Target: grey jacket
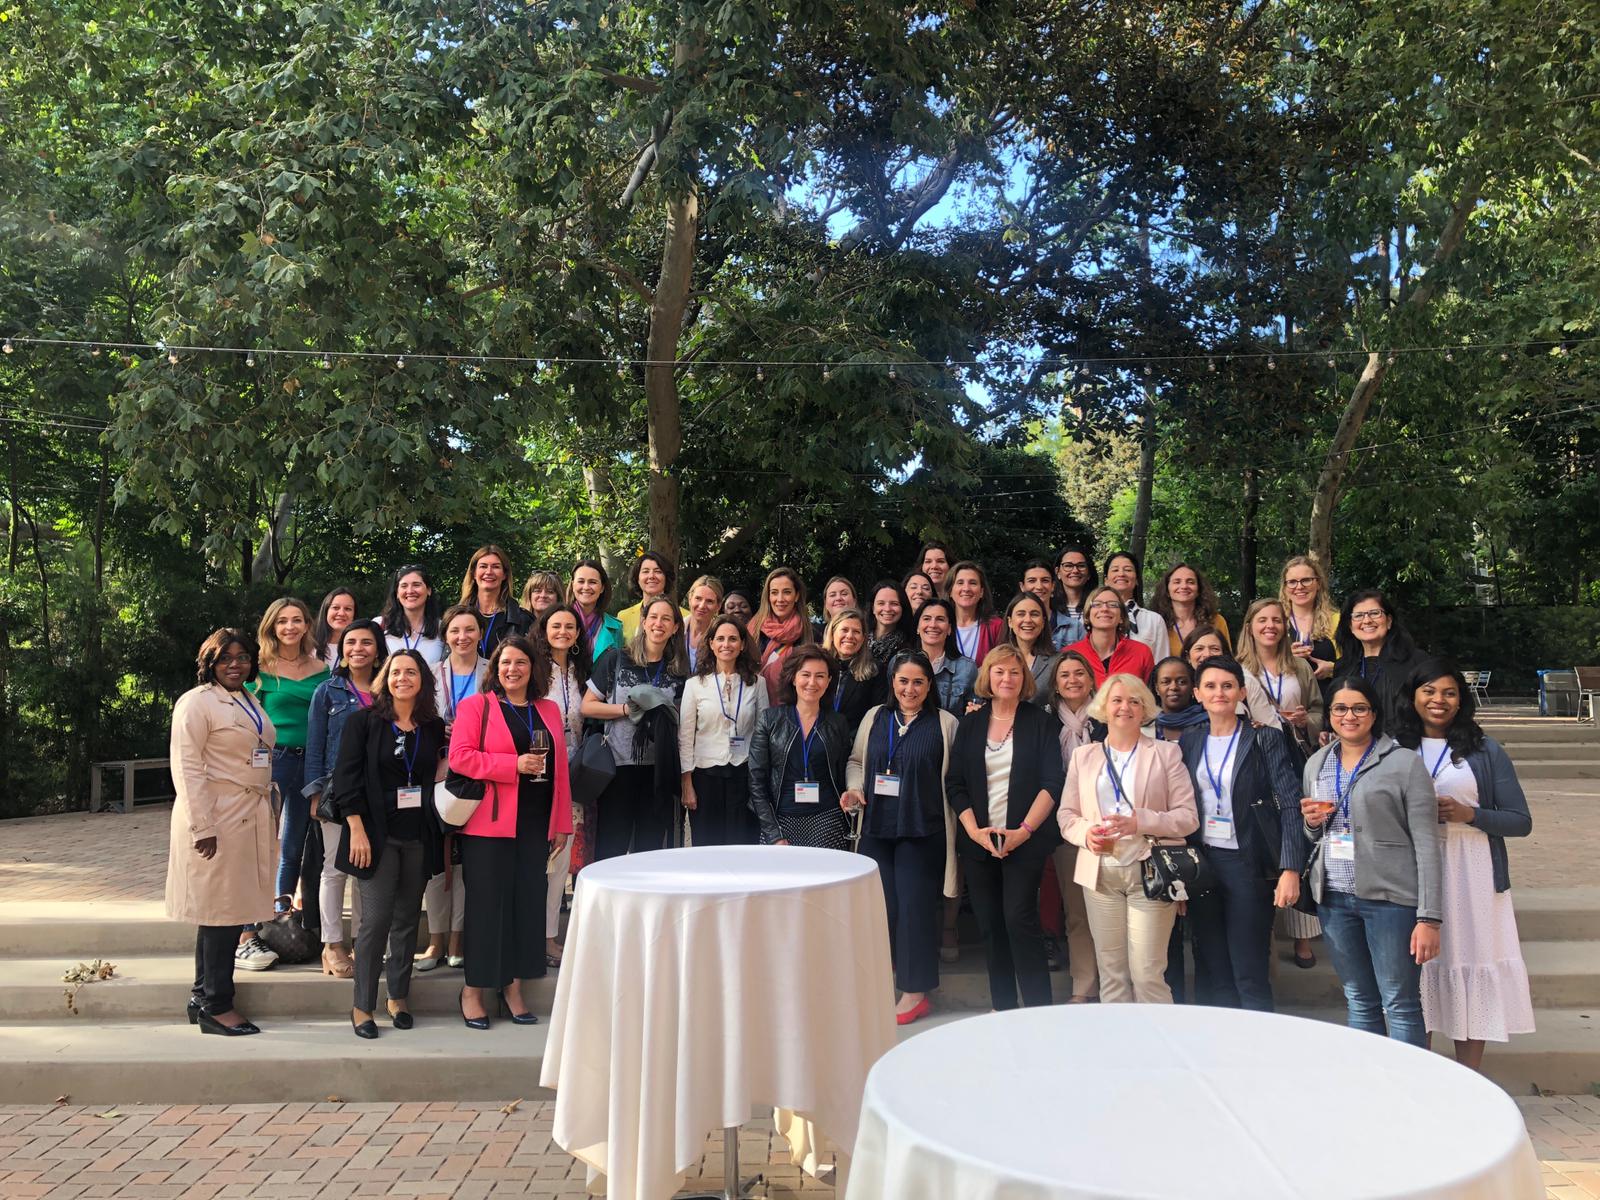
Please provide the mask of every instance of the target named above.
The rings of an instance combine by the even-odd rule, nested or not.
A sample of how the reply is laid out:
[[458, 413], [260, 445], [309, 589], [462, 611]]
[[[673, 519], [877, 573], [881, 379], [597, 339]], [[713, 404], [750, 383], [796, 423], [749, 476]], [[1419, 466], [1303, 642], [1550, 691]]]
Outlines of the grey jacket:
[[[1390, 736], [1380, 736], [1373, 757], [1352, 784], [1349, 813], [1355, 841], [1356, 895], [1362, 899], [1379, 900], [1416, 908], [1418, 919], [1442, 920], [1442, 879], [1441, 841], [1436, 794], [1428, 771], [1419, 754], [1398, 745]], [[1310, 756], [1301, 777], [1306, 796], [1314, 796], [1317, 779], [1328, 754], [1337, 752], [1337, 740]], [[1309, 877], [1313, 898], [1321, 903], [1325, 876], [1323, 856], [1319, 851], [1310, 862]], [[1319, 849], [1327, 823], [1315, 829], [1302, 825], [1307, 838]]]
[[1493, 739], [1485, 737], [1483, 748], [1467, 756], [1466, 761], [1477, 782], [1479, 806], [1471, 824], [1489, 837], [1495, 892], [1504, 892], [1510, 889], [1508, 862], [1505, 838], [1529, 836], [1532, 826], [1531, 816], [1526, 798], [1509, 758], [1501, 745]]

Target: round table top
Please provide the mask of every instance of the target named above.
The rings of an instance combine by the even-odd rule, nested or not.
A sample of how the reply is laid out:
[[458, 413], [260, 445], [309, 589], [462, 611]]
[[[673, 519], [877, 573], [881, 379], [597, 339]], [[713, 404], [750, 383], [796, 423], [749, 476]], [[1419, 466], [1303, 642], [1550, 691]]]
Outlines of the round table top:
[[1527, 1136], [1519, 1109], [1502, 1089], [1445, 1057], [1365, 1032], [1307, 1019], [1195, 1006], [1101, 1005], [1025, 1009], [951, 1022], [905, 1041], [878, 1061], [867, 1080], [863, 1120], [880, 1117], [896, 1162], [908, 1154], [945, 1178], [977, 1179], [1015, 1181], [1015, 1196], [1185, 1197], [1374, 1197], [1523, 1195], [1519, 1190], [1477, 1191], [1486, 1181], [1518, 1177]]
[[614, 890], [664, 895], [729, 896], [802, 890], [854, 881], [876, 871], [876, 862], [867, 856], [834, 850], [788, 846], [704, 846], [642, 852], [617, 857], [586, 865], [578, 876], [579, 883]]

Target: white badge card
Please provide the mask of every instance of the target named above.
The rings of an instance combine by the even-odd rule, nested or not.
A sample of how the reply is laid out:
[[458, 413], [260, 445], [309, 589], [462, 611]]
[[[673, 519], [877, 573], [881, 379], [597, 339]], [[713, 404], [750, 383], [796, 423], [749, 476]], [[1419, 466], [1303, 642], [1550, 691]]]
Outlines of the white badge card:
[[874, 793], [879, 796], [896, 797], [900, 795], [900, 778], [892, 774], [882, 773], [874, 773]]
[[271, 769], [271, 754], [270, 749], [264, 746], [259, 745], [251, 751], [250, 765], [254, 769]]
[[820, 804], [820, 783], [815, 781], [797, 781], [795, 785], [795, 802], [801, 804]]
[[1332, 833], [1328, 835], [1328, 857], [1332, 860], [1354, 861], [1354, 849], [1353, 834], [1346, 832], [1344, 833]]
[[420, 786], [402, 786], [397, 789], [397, 808], [403, 810], [420, 808], [422, 801], [422, 790]]
[[1233, 838], [1234, 827], [1232, 818], [1219, 815], [1208, 815], [1205, 820], [1204, 837], [1207, 841], [1227, 842]]
[[747, 738], [741, 735], [730, 735], [729, 740], [730, 750], [735, 753], [746, 750]]

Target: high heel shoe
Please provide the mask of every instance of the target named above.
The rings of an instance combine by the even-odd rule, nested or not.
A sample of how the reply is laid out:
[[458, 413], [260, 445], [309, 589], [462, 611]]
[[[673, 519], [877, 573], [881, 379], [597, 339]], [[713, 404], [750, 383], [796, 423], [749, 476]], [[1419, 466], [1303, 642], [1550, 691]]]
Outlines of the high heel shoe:
[[458, 995], [458, 1003], [464, 1023], [468, 1028], [476, 1030], [488, 1030], [490, 1026], [490, 1020], [487, 1016], [476, 1018], [467, 1017], [464, 1011], [464, 987]]
[[341, 946], [335, 947], [324, 946], [321, 957], [322, 975], [340, 979], [351, 979], [354, 973], [354, 963]]
[[540, 1019], [537, 1015], [530, 1011], [519, 1014], [512, 1011], [503, 991], [499, 995], [500, 1006], [503, 1012], [514, 1024], [527, 1026], [539, 1024]]
[[398, 1030], [411, 1030], [414, 1026], [414, 1019], [410, 1010], [390, 1008], [388, 1010], [393, 1026]]
[[357, 1023], [355, 1012], [352, 1008], [350, 1017], [352, 1028], [357, 1037], [367, 1040], [375, 1039], [380, 1035], [373, 1019], [369, 1017], [364, 1021]]
[[254, 1024], [246, 1020], [235, 1026], [226, 1025], [213, 1016], [202, 1011], [198, 1015], [197, 1020], [201, 1033], [233, 1037], [257, 1034], [261, 1032]]
[[931, 1001], [925, 997], [910, 1009], [904, 1012], [896, 1014], [896, 1023], [901, 1026], [908, 1025], [915, 1022], [930, 1013], [932, 1009]]
[[189, 1025], [194, 1025], [198, 1023], [199, 1017], [202, 1011], [201, 1005], [192, 1000], [187, 1003], [186, 1010]]

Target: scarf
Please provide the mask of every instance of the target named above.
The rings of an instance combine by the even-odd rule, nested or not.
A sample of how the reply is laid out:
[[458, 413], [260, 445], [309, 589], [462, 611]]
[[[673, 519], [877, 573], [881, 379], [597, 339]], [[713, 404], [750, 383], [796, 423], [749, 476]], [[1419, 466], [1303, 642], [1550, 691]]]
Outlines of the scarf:
[[1087, 706], [1077, 714], [1072, 713], [1064, 702], [1056, 705], [1056, 714], [1061, 724], [1059, 738], [1064, 762], [1076, 748], [1088, 744], [1091, 739], [1092, 718], [1088, 715]]
[[1168, 730], [1182, 731], [1208, 722], [1209, 718], [1204, 708], [1199, 703], [1192, 703], [1189, 707], [1177, 713], [1170, 713], [1164, 710], [1159, 713], [1155, 719], [1158, 737], [1162, 736]]
[[797, 610], [789, 618], [781, 620], [770, 616], [758, 623], [753, 617], [748, 631], [754, 639], [766, 638], [766, 644], [762, 652], [761, 676], [766, 680], [771, 695], [776, 695], [778, 680], [785, 656], [800, 641], [805, 627], [803, 618]]

